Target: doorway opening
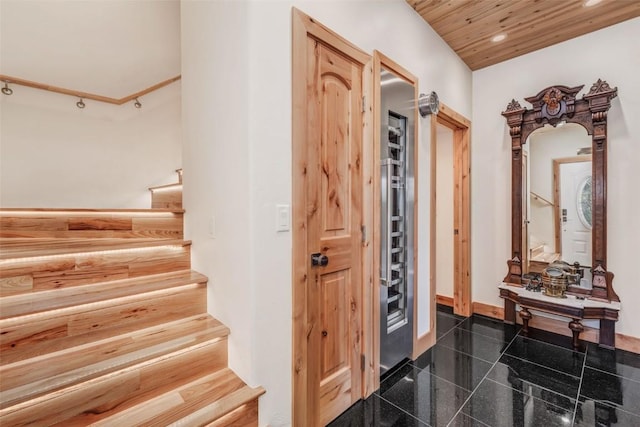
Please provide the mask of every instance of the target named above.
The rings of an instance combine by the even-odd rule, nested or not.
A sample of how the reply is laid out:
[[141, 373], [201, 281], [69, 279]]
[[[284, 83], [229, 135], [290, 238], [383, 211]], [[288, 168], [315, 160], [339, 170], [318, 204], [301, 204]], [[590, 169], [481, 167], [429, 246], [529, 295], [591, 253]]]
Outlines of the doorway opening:
[[432, 318], [435, 318], [435, 302], [453, 307], [454, 315], [470, 316], [473, 312], [471, 297], [470, 187], [470, 121], [443, 104], [438, 114], [432, 117], [431, 128], [431, 236], [430, 258], [431, 272], [430, 276], [433, 299]]

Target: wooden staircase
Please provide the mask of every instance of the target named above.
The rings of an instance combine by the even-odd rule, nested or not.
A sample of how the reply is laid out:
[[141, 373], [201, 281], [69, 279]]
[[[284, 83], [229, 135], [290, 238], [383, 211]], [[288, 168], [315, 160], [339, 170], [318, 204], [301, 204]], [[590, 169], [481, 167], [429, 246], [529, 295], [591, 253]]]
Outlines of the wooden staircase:
[[265, 390], [249, 387], [228, 368], [227, 351], [228, 328], [206, 313], [206, 277], [190, 269], [190, 242], [182, 240], [182, 209], [176, 207], [146, 210], [28, 209], [0, 209], [0, 425], [129, 426], [257, 426], [258, 398]]
[[177, 169], [176, 172], [178, 175], [178, 182], [166, 185], [151, 187], [149, 189], [152, 195], [152, 208], [156, 209], [161, 208], [166, 208], [171, 209], [182, 208], [182, 169]]

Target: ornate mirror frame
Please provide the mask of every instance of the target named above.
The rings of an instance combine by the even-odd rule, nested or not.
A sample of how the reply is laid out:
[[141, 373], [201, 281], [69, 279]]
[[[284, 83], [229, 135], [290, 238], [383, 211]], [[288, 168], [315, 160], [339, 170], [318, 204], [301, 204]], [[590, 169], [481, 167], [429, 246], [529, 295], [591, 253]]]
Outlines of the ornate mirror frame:
[[606, 81], [599, 79], [592, 86], [589, 92], [580, 99], [575, 96], [585, 86], [570, 87], [559, 85], [547, 87], [534, 96], [524, 99], [532, 105], [531, 109], [523, 108], [514, 98], [507, 106], [507, 110], [501, 113], [506, 119], [509, 127], [512, 144], [512, 217], [511, 225], [512, 235], [512, 258], [507, 261], [508, 273], [504, 279], [504, 283], [520, 285], [522, 277], [522, 251], [527, 249], [523, 247], [522, 225], [523, 217], [522, 195], [523, 190], [522, 163], [522, 147], [531, 133], [547, 124], [555, 127], [561, 122], [576, 123], [584, 127], [592, 139], [592, 262], [593, 288], [588, 294], [588, 298], [610, 301], [620, 301], [612, 286], [613, 274], [607, 270], [607, 201], [606, 197], [607, 183], [607, 114], [611, 104], [611, 100], [617, 96], [617, 88], [611, 88]]

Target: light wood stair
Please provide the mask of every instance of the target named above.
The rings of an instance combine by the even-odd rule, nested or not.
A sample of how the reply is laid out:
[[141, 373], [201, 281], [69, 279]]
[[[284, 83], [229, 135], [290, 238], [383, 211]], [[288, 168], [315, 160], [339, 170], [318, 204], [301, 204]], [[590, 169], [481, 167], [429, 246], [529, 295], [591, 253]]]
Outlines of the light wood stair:
[[182, 209], [182, 169], [177, 169], [176, 172], [178, 175], [178, 182], [170, 184], [152, 187], [148, 188], [152, 195], [152, 208], [157, 209]]
[[[229, 329], [206, 313], [206, 277], [190, 269], [190, 242], [182, 240], [182, 211], [159, 209], [146, 210], [0, 209], [0, 425], [129, 426], [258, 426], [258, 399], [265, 389], [249, 387], [228, 368], [227, 343]], [[123, 228], [141, 219], [148, 221], [146, 231]], [[130, 234], [114, 236], [117, 227]], [[92, 232], [81, 235], [79, 225]]]

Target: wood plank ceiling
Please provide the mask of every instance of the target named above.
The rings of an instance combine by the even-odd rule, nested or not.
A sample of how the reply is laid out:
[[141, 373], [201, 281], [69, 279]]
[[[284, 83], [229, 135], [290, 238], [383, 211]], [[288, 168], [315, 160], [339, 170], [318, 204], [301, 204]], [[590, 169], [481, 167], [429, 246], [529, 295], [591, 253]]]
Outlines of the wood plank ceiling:
[[[633, 18], [640, 16], [640, 0], [558, 0], [406, 0], [420, 15], [449, 45], [473, 71], [488, 66]], [[504, 40], [497, 42], [490, 40], [499, 33], [507, 36]], [[597, 3], [589, 7], [584, 6], [588, 2]]]

